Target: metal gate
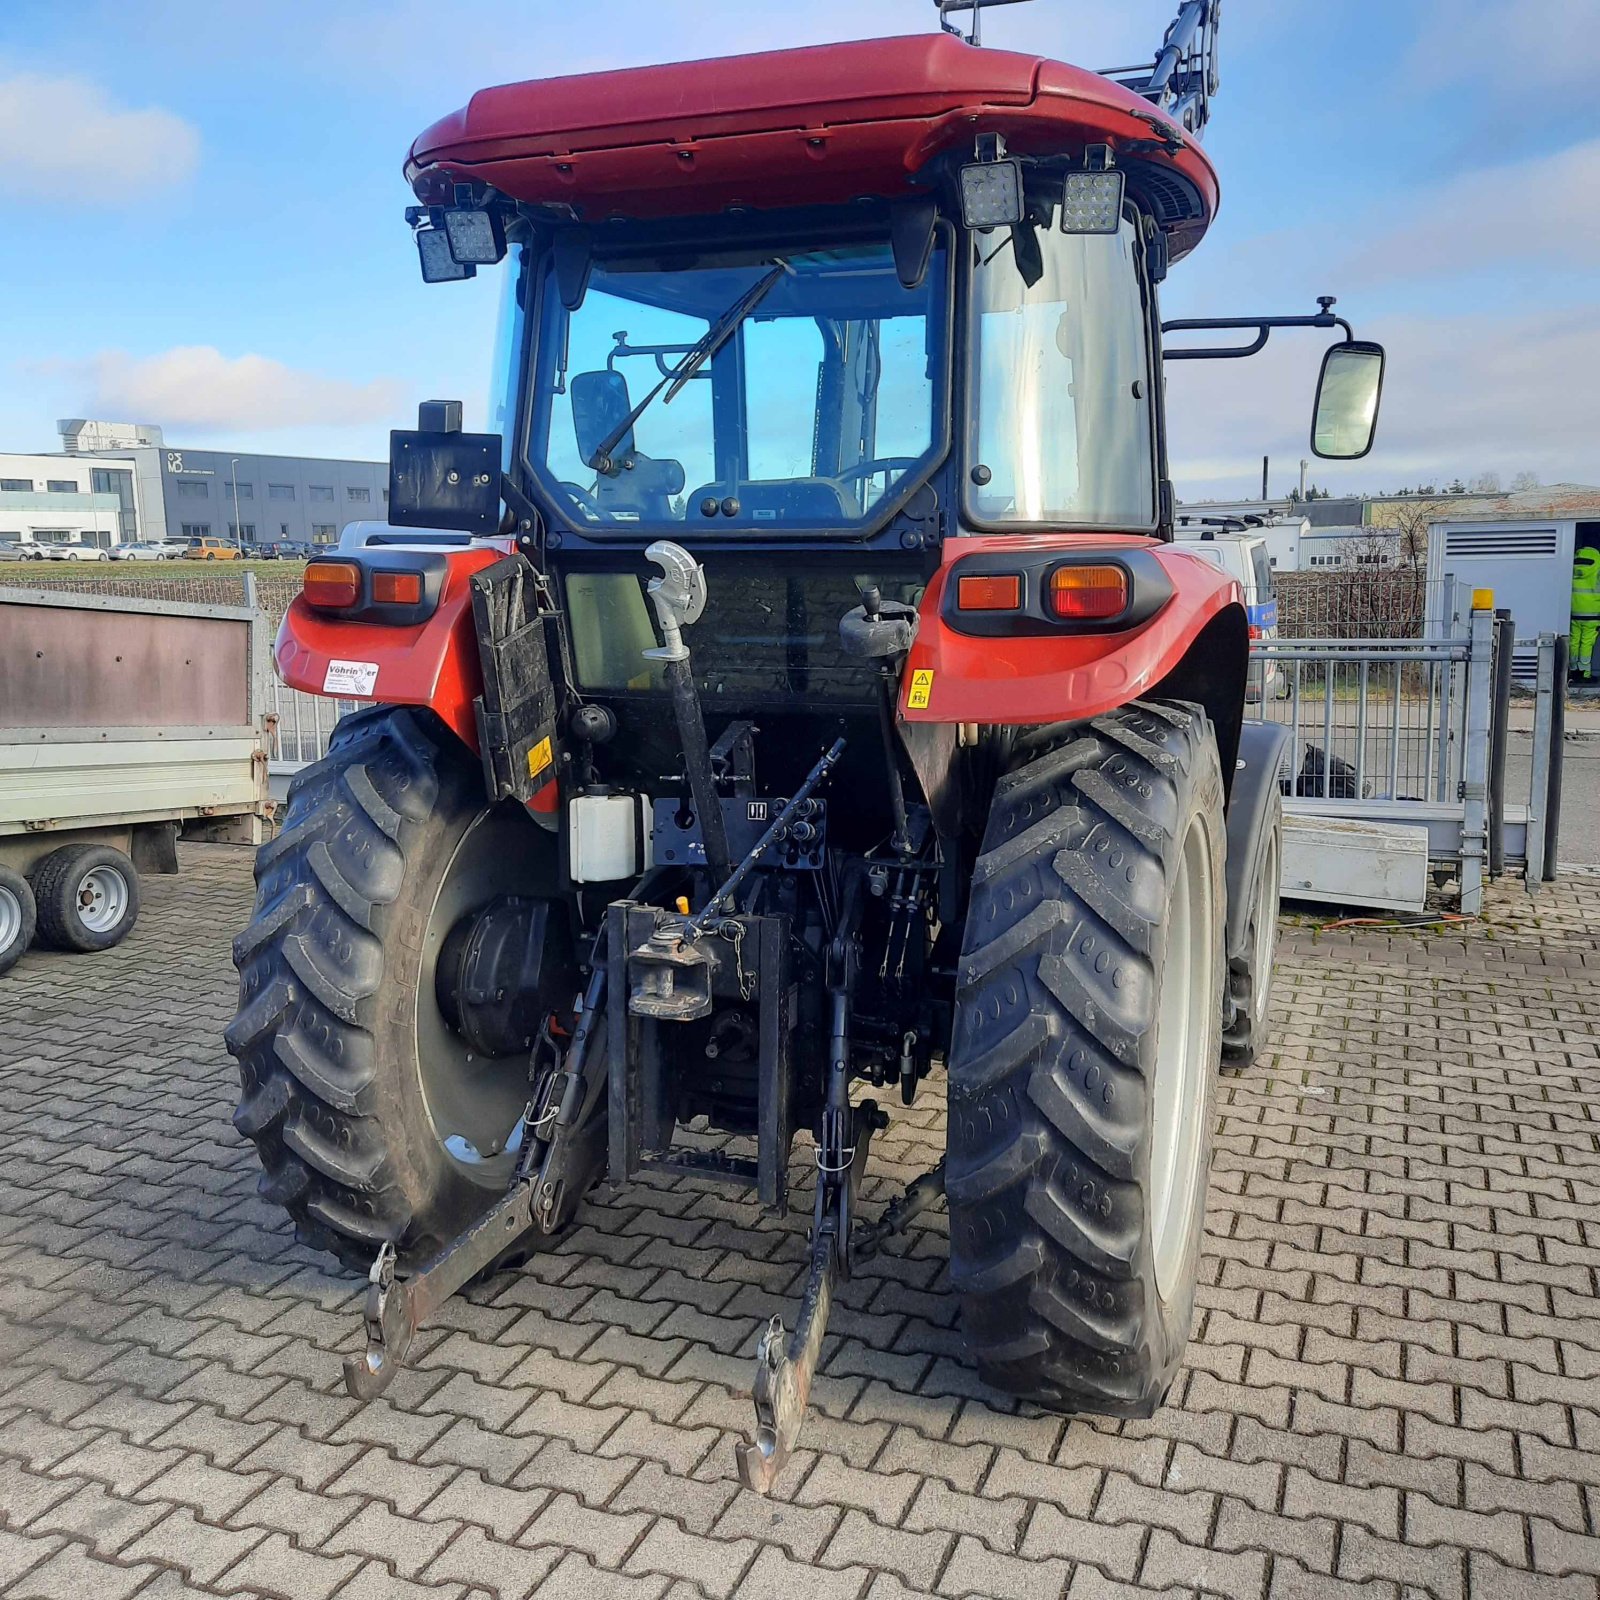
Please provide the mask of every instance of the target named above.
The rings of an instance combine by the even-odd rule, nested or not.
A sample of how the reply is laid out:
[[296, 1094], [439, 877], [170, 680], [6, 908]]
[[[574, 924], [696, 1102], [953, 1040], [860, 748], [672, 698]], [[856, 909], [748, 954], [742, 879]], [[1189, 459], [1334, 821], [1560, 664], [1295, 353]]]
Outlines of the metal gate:
[[1415, 825], [1427, 829], [1429, 864], [1459, 879], [1461, 910], [1473, 914], [1481, 909], [1484, 879], [1509, 865], [1524, 867], [1531, 890], [1553, 866], [1554, 793], [1559, 791], [1559, 693], [1558, 638], [1541, 634], [1534, 649], [1533, 768], [1526, 796], [1508, 797], [1503, 786], [1511, 707], [1513, 627], [1509, 614], [1493, 611], [1492, 595], [1447, 581], [1440, 619], [1427, 637], [1413, 639], [1265, 639], [1253, 643], [1249, 697], [1259, 716], [1290, 728], [1289, 755], [1282, 776], [1286, 813]]

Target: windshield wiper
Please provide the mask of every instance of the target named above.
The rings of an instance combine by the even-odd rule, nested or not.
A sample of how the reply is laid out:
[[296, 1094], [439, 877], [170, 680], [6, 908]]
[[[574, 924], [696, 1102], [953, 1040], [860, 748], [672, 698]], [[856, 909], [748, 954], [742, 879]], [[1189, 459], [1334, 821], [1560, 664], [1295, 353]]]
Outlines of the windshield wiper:
[[791, 271], [787, 263], [780, 260], [771, 271], [751, 285], [708, 329], [683, 357], [601, 442], [588, 465], [603, 476], [615, 476], [621, 471], [620, 464], [612, 460], [611, 453], [631, 432], [641, 416], [662, 392], [666, 391], [664, 403], [669, 403], [702, 366], [717, 353], [743, 321], [753, 312], [781, 278]]

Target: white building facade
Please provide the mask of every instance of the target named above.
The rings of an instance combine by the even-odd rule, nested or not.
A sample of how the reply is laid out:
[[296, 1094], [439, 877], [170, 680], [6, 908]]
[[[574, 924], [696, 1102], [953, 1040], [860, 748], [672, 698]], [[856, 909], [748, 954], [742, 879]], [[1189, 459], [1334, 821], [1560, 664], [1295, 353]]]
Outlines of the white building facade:
[[77, 459], [61, 455], [0, 453], [0, 544], [84, 544], [106, 549], [144, 537], [137, 478], [132, 463], [117, 460]]

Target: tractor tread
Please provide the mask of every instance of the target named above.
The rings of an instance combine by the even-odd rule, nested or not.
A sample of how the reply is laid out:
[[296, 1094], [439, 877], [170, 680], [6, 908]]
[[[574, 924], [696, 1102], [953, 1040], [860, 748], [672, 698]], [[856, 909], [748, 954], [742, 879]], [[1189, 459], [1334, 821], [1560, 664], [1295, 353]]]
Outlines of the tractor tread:
[[1049, 1407], [1129, 1417], [1148, 1415], [1165, 1395], [1180, 1359], [1191, 1309], [1164, 1307], [1156, 1293], [1148, 1224], [1149, 1139], [1156, 1005], [1171, 888], [1182, 831], [1197, 807], [1209, 812], [1214, 847], [1221, 838], [1221, 772], [1209, 723], [1198, 707], [1179, 702], [1137, 702], [1091, 722], [1028, 730], [1012, 743], [1012, 769], [998, 780], [972, 884], [948, 1069], [949, 1119], [946, 1185], [950, 1216], [951, 1272], [967, 1347], [986, 1381]]

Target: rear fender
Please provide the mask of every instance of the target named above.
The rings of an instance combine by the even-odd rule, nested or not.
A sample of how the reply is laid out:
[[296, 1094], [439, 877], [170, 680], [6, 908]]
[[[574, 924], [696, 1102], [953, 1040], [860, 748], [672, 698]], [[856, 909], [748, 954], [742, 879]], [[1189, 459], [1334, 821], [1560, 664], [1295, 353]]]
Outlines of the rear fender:
[[1289, 741], [1289, 729], [1279, 724], [1252, 721], [1243, 725], [1239, 742], [1227, 819], [1227, 910], [1226, 949], [1230, 960], [1249, 954], [1249, 921], [1253, 906], [1252, 885], [1264, 829], [1270, 816], [1273, 797], [1278, 793], [1280, 764]]
[[471, 575], [503, 558], [504, 550], [495, 545], [450, 552], [437, 610], [423, 622], [408, 627], [348, 620], [311, 609], [299, 595], [287, 609], [273, 647], [278, 676], [290, 687], [314, 695], [428, 707], [474, 751], [478, 748], [474, 701], [482, 692], [482, 675], [469, 586]]
[[[944, 563], [931, 580], [919, 607], [920, 624], [901, 684], [900, 715], [908, 723], [1035, 725], [1090, 718], [1156, 692], [1177, 676], [1197, 641], [1207, 634], [1230, 660], [1212, 676], [1229, 678], [1237, 666], [1241, 708], [1248, 632], [1238, 581], [1177, 545], [1144, 538], [1075, 535], [1012, 536], [956, 538], [945, 543]], [[1002, 636], [974, 636], [955, 631], [942, 618], [945, 591], [953, 566], [973, 555], [1058, 553], [1064, 557], [1149, 549], [1171, 583], [1172, 593], [1147, 621], [1119, 631], [1033, 632]], [[1223, 752], [1226, 775], [1236, 746], [1240, 708], [1231, 711], [1232, 736]], [[1236, 614], [1237, 626], [1212, 627], [1228, 613]]]

